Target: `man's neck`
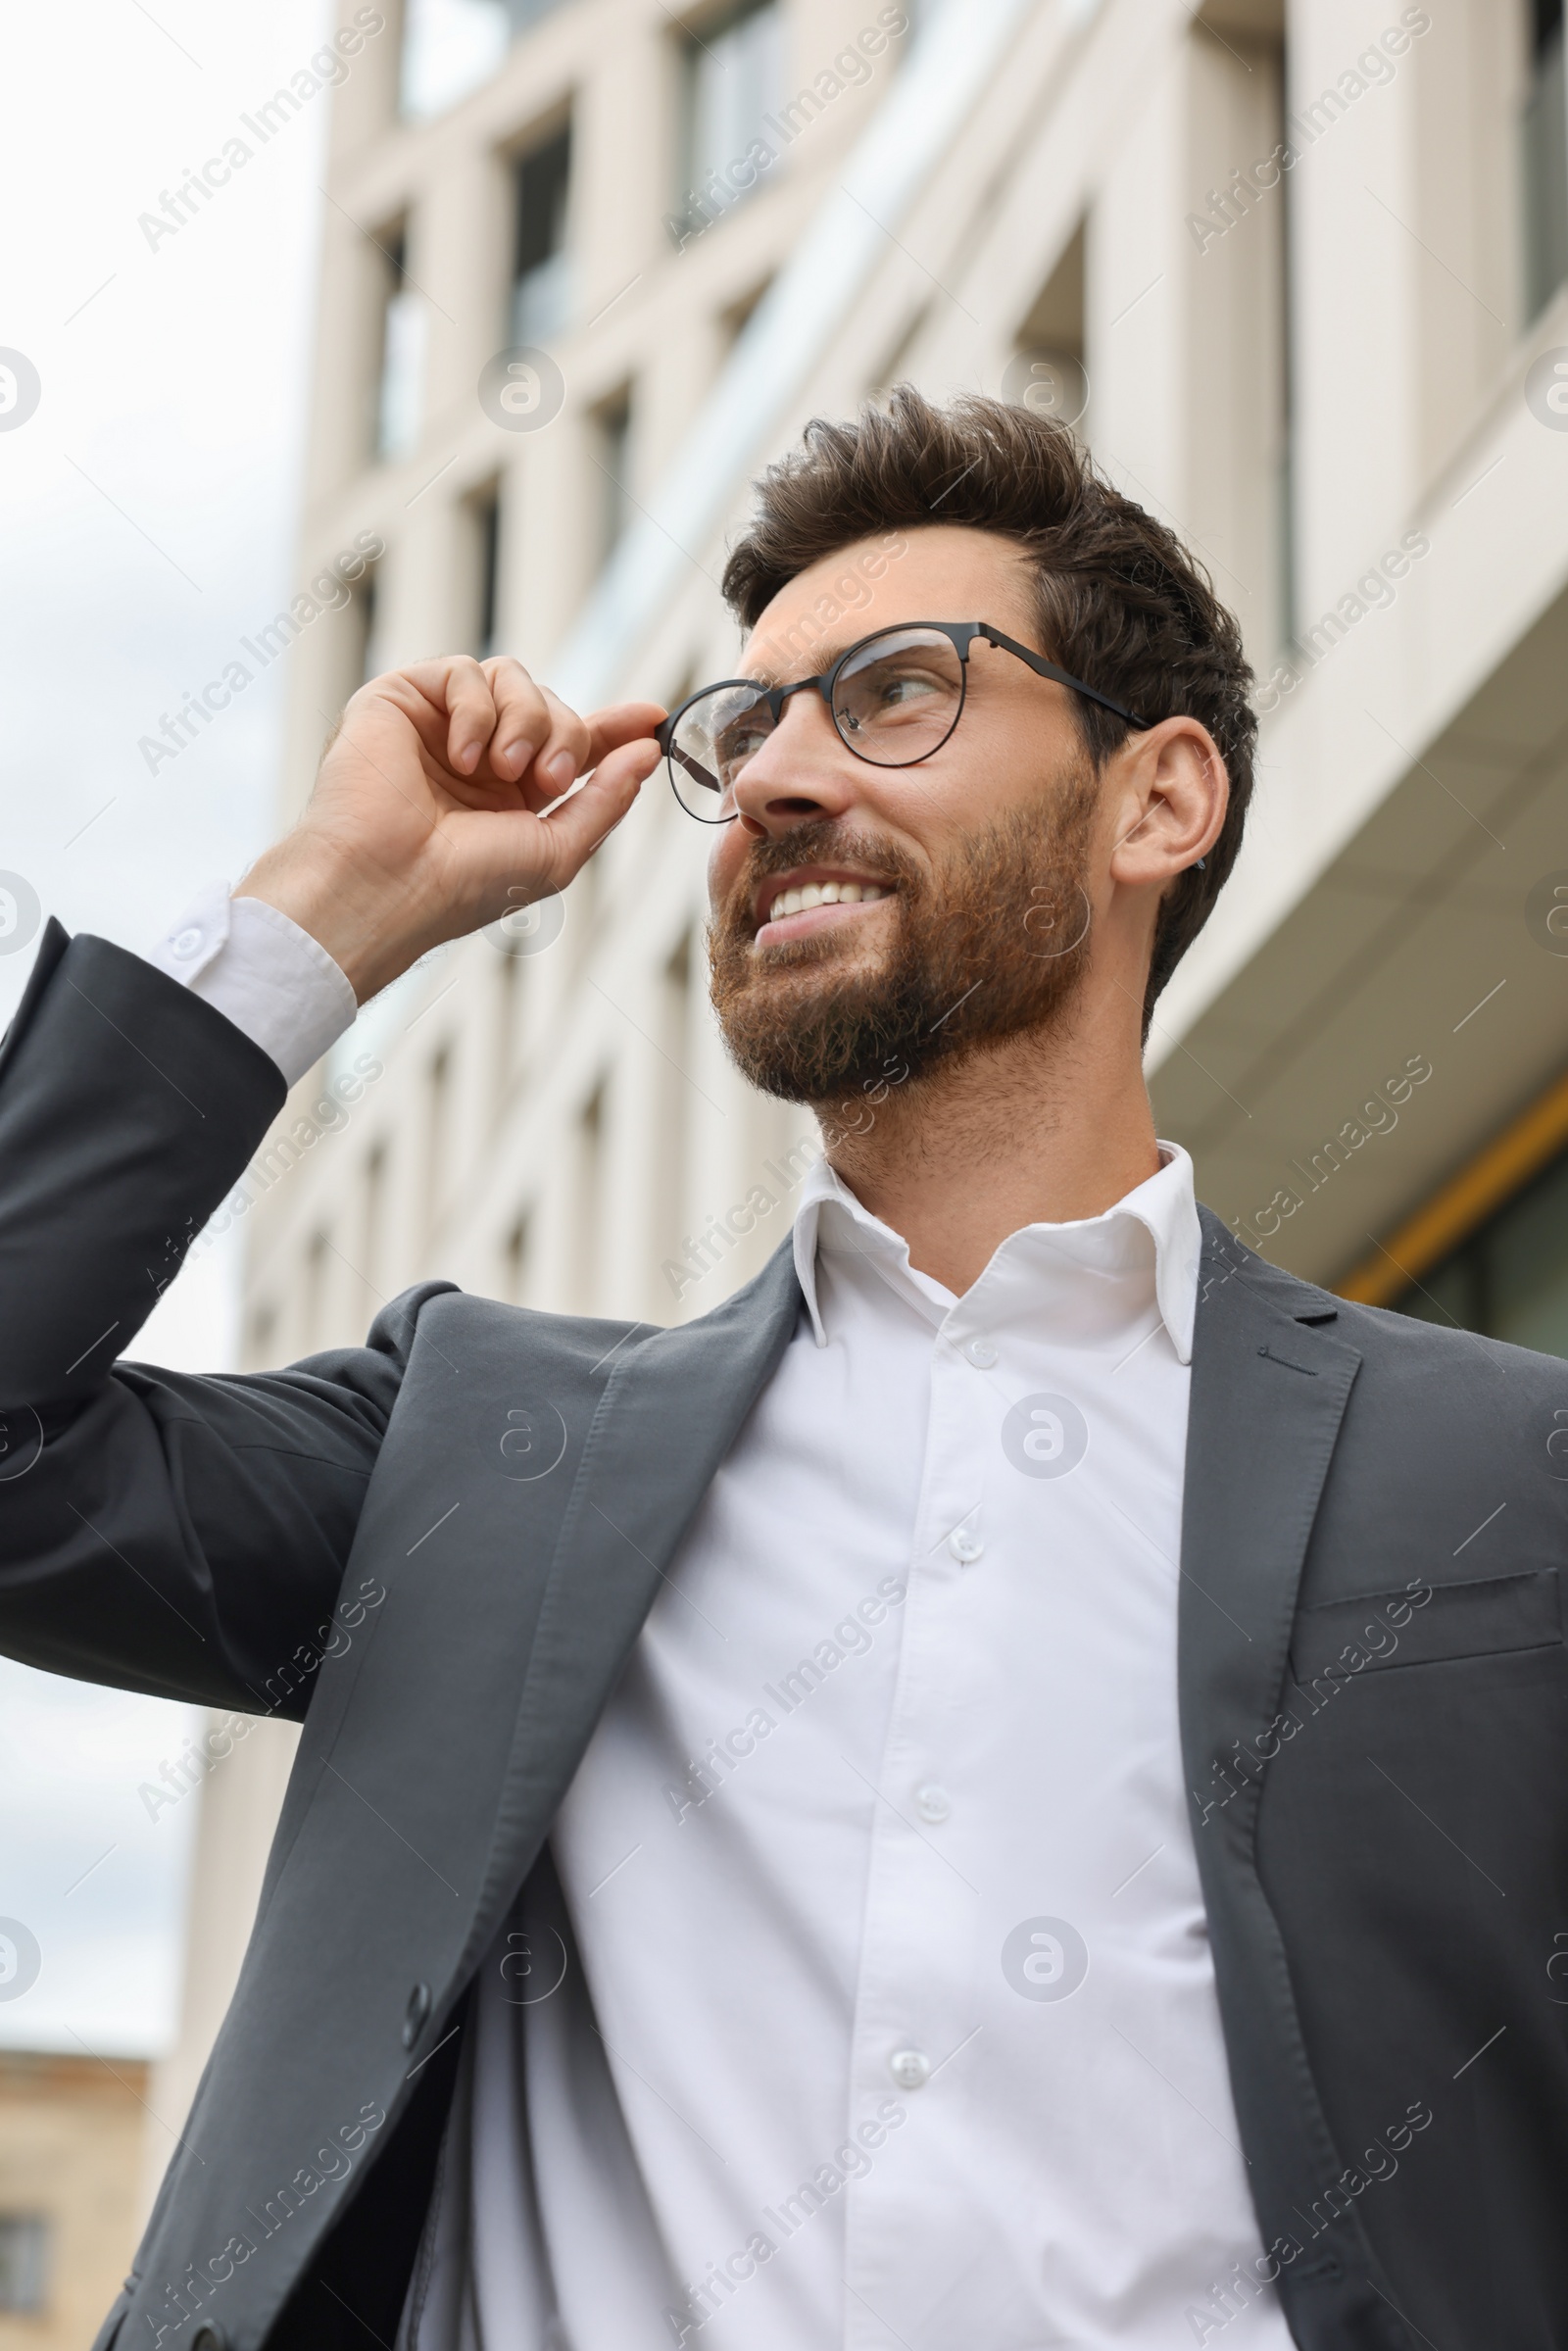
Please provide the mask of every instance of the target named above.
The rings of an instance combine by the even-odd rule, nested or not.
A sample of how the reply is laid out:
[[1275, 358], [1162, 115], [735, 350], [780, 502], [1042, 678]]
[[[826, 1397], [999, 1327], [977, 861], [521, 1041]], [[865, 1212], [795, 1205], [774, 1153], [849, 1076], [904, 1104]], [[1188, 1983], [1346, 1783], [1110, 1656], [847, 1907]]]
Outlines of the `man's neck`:
[[867, 1209], [907, 1241], [911, 1264], [958, 1295], [970, 1288], [1005, 1237], [1030, 1223], [1074, 1221], [1099, 1215], [1158, 1170], [1159, 1156], [1140, 1061], [1119, 1036], [1095, 1039], [1093, 1019], [1073, 1032], [1026, 1032], [940, 1064], [928, 1075], [860, 1107], [843, 1102], [823, 1111], [830, 1164]]

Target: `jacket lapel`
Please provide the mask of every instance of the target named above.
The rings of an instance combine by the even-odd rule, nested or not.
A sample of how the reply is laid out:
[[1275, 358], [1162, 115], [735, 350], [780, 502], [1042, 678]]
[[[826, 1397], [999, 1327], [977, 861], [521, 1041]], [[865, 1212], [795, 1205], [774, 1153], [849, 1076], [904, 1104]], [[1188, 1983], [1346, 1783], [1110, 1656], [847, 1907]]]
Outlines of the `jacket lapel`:
[[1339, 1431], [1361, 1356], [1334, 1333], [1335, 1308], [1326, 1295], [1253, 1256], [1206, 1210], [1193, 1362], [1182, 1546], [1178, 1679], [1184, 1760], [1235, 2105], [1265, 2247], [1294, 2240], [1278, 2284], [1298, 2341], [1309, 2347], [1406, 2341], [1388, 2329], [1386, 2283], [1353, 2207], [1314, 2243], [1303, 2216], [1343, 2171], [1307, 2061], [1282, 1936], [1258, 1877], [1255, 1831], [1266, 1759], [1279, 1746], [1266, 1736], [1279, 1711], [1302, 1565]]
[[1277, 1711], [1304, 1554], [1342, 1417], [1361, 1357], [1335, 1336], [1324, 1295], [1253, 1257], [1206, 1211], [1195, 1337], [1184, 1502], [1179, 1649], [1184, 1751], [1195, 1807], [1195, 1835], [1224, 1819], [1224, 1837], [1250, 1841], [1257, 1788], [1233, 1768], [1238, 1744], [1246, 1752]]
[[684, 1533], [793, 1333], [802, 1301], [788, 1240], [754, 1281], [708, 1316], [625, 1347], [614, 1365], [593, 1420], [558, 1538], [524, 1680], [489, 1869], [470, 1946], [485, 1935], [556, 1812]]

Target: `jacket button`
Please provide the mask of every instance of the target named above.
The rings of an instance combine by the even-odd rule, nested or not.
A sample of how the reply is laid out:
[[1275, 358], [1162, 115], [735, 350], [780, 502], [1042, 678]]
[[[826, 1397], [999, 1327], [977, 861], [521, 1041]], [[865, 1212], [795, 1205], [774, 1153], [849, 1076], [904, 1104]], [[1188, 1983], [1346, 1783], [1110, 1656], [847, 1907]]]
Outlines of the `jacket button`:
[[210, 2321], [206, 2321], [199, 2327], [191, 2339], [190, 2351], [226, 2351], [226, 2336], [222, 2327]]
[[[428, 1984], [418, 1981], [410, 1993], [402, 2034], [403, 2047], [407, 2050], [412, 2050], [429, 2015], [431, 2004], [431, 1994]], [[200, 2351], [200, 2347], [193, 2342], [192, 2351]], [[221, 2351], [221, 2346], [215, 2346], [215, 2351]]]

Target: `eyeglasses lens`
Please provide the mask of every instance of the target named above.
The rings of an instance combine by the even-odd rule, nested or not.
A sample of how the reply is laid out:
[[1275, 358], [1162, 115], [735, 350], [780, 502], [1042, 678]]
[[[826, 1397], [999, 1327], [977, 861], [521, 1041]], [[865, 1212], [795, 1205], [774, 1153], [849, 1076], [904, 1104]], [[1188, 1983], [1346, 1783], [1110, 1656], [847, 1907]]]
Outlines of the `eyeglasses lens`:
[[[860, 647], [847, 661], [834, 682], [831, 712], [842, 741], [860, 758], [878, 765], [899, 766], [914, 763], [939, 748], [953, 732], [964, 697], [963, 665], [950, 639], [937, 630], [916, 626], [887, 630]], [[728, 822], [736, 813], [734, 790], [742, 771], [773, 730], [773, 718], [762, 691], [730, 681], [696, 698], [679, 716], [671, 734], [668, 763], [677, 797], [690, 814], [707, 823]]]
[[860, 757], [881, 765], [907, 765], [935, 752], [953, 731], [963, 696], [963, 666], [949, 638], [933, 629], [909, 628], [886, 632], [858, 649], [840, 671], [833, 690], [833, 715], [842, 739]]
[[689, 813], [705, 822], [727, 822], [735, 815], [732, 788], [739, 771], [773, 730], [772, 715], [760, 691], [726, 683], [695, 699], [679, 716], [670, 739], [669, 765], [676, 795]]

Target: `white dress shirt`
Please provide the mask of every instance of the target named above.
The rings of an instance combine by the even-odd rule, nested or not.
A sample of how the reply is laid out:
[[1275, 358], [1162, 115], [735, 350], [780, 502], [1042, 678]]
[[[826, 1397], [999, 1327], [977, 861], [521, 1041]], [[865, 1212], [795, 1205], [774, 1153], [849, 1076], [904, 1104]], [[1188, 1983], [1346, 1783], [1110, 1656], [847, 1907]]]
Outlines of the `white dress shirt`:
[[[1160, 1169], [1101, 1217], [1014, 1232], [961, 1298], [910, 1267], [906, 1246], [820, 1164], [804, 1186], [793, 1241], [806, 1310], [676, 1556], [557, 1819], [551, 1852], [483, 1963], [438, 2182], [398, 2351], [652, 2351], [709, 2343], [738, 2351], [1169, 2351], [1186, 2342], [1284, 2351], [1291, 2340], [1261, 2255], [1231, 2095], [1179, 1748], [1176, 1675], [1178, 1554], [1200, 1234], [1187, 1154], [1165, 1145]], [[317, 957], [295, 951], [275, 916], [264, 934], [272, 994], [292, 988], [314, 1036], [326, 1015]], [[254, 1036], [220, 951], [203, 992]]]

